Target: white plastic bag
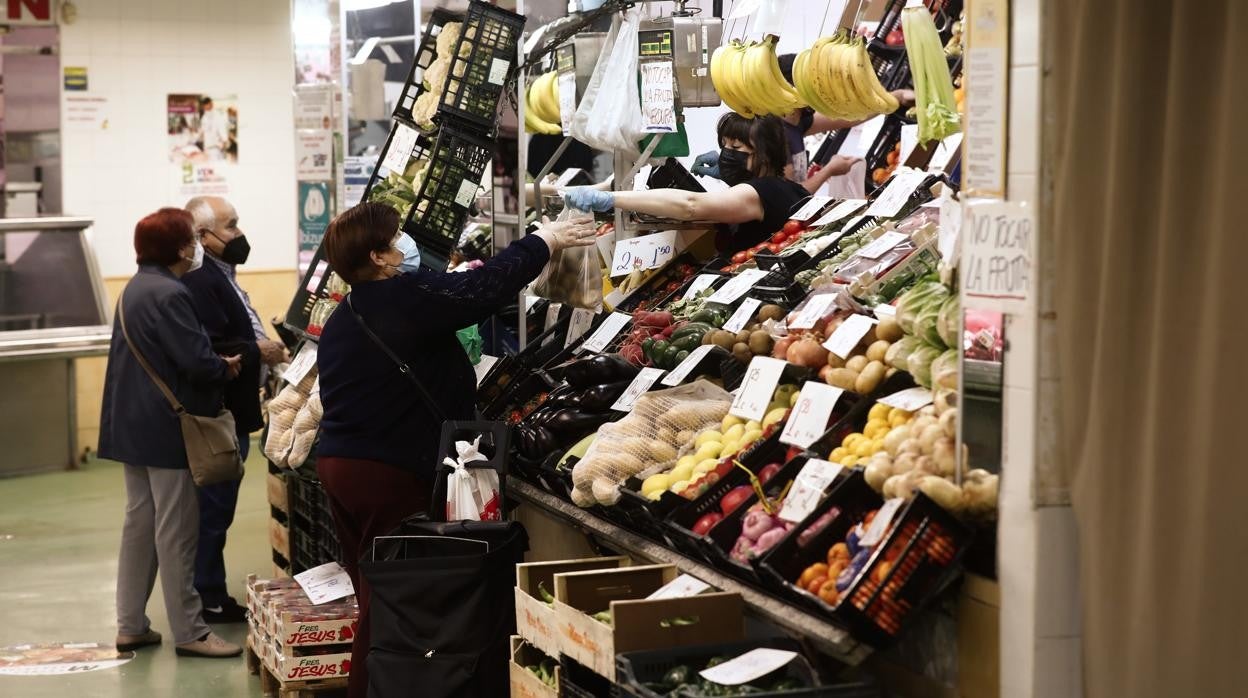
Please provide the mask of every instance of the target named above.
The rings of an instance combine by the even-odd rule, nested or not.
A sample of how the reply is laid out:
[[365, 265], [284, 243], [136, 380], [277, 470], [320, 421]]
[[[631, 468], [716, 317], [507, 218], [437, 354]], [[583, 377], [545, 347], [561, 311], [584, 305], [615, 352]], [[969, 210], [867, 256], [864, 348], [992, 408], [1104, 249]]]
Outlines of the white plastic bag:
[[[532, 295], [597, 313], [603, 308], [602, 270], [596, 245], [560, 249], [551, 254], [548, 264], [531, 286]], [[566, 207], [558, 217], [559, 221], [577, 220], [592, 224], [592, 216]]]
[[638, 143], [645, 136], [638, 87], [638, 28], [640, 21], [640, 11], [634, 8], [614, 18], [602, 52], [572, 122], [571, 135], [583, 143], [599, 150], [610, 151], [615, 150], [634, 155], [640, 155]]
[[498, 473], [492, 468], [467, 468], [468, 463], [487, 460], [479, 451], [480, 435], [470, 444], [461, 440], [455, 443], [458, 458], [445, 457], [444, 463], [454, 469], [447, 480], [446, 521], [470, 520], [501, 520], [501, 503]]

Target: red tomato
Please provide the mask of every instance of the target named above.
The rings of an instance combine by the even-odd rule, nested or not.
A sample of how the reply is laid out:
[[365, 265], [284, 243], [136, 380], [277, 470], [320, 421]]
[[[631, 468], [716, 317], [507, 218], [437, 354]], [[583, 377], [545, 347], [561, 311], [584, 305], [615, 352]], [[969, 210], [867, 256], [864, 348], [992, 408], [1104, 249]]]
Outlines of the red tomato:
[[[770, 242], [773, 243], [783, 243], [788, 237], [788, 233], [782, 230], [782, 231], [776, 233], [771, 237]], [[786, 224], [786, 228], [788, 227]]]
[[899, 27], [889, 32], [885, 39], [886, 45], [893, 46], [904, 46], [905, 43], [903, 30]]
[[796, 220], [789, 220], [784, 226], [782, 230], [786, 235], [798, 234], [805, 229], [805, 225], [801, 222]]
[[767, 245], [768, 250], [773, 254], [779, 253], [784, 247], [784, 245], [774, 242]]
[[748, 260], [745, 251], [735, 253], [731, 260], [733, 264], [739, 264], [743, 263]]
[[737, 508], [753, 494], [753, 490], [750, 486], [742, 485], [731, 490], [721, 498], [720, 504], [721, 510], [725, 515], [729, 514]]
[[757, 250], [755, 249], [749, 249], [744, 252], [747, 261], [753, 258]]
[[724, 518], [723, 515], [717, 512], [710, 512], [697, 520], [691, 530], [697, 535], [705, 535], [718, 523]]

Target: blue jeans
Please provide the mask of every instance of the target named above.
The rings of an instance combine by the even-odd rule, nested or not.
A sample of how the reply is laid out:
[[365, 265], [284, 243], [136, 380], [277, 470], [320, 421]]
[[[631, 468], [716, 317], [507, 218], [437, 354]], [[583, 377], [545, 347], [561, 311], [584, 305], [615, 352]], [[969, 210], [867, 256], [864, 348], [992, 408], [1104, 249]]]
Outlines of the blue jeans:
[[[200, 595], [205, 609], [213, 609], [221, 606], [229, 598], [223, 553], [228, 529], [234, 518], [241, 480], [218, 483], [198, 488], [199, 514], [199, 531], [196, 556], [194, 585]], [[245, 461], [250, 448], [250, 435], [242, 434], [239, 439], [240, 455]]]

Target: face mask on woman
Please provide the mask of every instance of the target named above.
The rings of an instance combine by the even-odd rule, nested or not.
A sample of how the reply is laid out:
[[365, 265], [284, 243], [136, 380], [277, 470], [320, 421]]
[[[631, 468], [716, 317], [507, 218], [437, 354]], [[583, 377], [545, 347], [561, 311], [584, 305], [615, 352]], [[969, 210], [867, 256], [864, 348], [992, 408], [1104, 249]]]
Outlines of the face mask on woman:
[[190, 266], [189, 271], [194, 271], [201, 268], [203, 261], [204, 249], [200, 240], [196, 239], [195, 242], [195, 249], [192, 257], [190, 260]]
[[412, 238], [408, 235], [404, 233], [400, 233], [395, 242], [395, 246], [403, 255], [403, 260], [398, 266], [400, 272], [405, 273], [418, 271], [420, 267], [420, 252], [418, 247]]
[[742, 151], [722, 147], [719, 158], [719, 168], [721, 179], [731, 186], [743, 183], [751, 179], [752, 175], [748, 168], [749, 154]]

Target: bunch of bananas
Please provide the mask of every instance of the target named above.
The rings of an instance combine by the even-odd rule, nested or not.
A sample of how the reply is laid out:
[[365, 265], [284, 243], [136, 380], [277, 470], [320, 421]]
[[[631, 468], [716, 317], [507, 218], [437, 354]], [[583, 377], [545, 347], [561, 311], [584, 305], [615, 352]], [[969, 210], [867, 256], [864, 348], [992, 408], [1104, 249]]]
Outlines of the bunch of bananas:
[[560, 118], [559, 93], [556, 70], [543, 74], [534, 80], [525, 93], [526, 105], [524, 117], [526, 132], [553, 135], [562, 133]]
[[851, 39], [839, 35], [821, 38], [811, 47], [798, 55], [793, 66], [794, 85], [798, 94], [810, 106], [820, 113], [833, 119], [860, 120], [879, 114], [887, 114], [896, 111], [899, 105], [895, 97], [884, 88], [877, 77], [864, 43], [859, 37]]
[[744, 44], [735, 39], [716, 50], [711, 59], [711, 75], [713, 83], [722, 100], [730, 109], [747, 118], [753, 118], [757, 115], [772, 115], [783, 116], [807, 105], [781, 73], [776, 52], [776, 37], [768, 36], [763, 41]]

